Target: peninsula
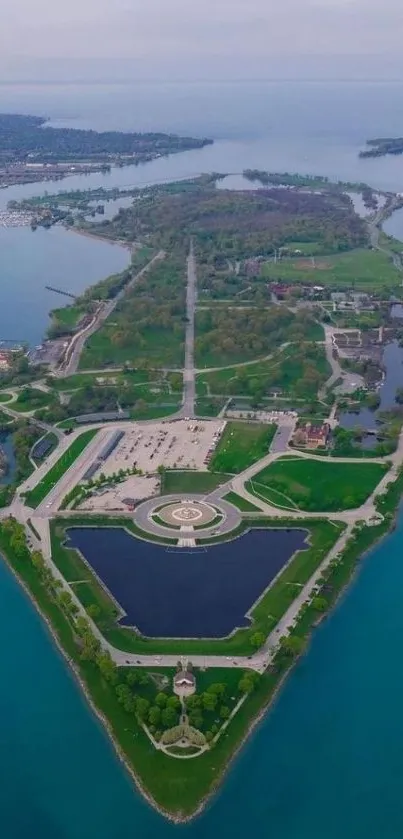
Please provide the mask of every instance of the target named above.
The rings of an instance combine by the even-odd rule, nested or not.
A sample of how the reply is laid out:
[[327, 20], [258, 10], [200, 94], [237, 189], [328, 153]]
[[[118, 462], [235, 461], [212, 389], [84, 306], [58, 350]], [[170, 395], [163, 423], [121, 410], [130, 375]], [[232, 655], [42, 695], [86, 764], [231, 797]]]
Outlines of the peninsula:
[[380, 157], [388, 155], [398, 155], [403, 154], [403, 138], [380, 138], [367, 140], [366, 144], [368, 148], [359, 152], [359, 157], [364, 158], [369, 158]]
[[71, 229], [127, 244], [132, 264], [121, 274], [105, 279], [52, 314], [52, 352], [4, 354], [0, 378], [0, 401], [3, 418], [14, 432], [19, 474], [0, 498], [0, 551], [43, 615], [136, 784], [151, 804], [175, 822], [193, 819], [220, 784], [233, 758], [267, 709], [313, 632], [347, 585], [363, 554], [391, 528], [403, 488], [403, 408], [400, 387], [379, 389], [379, 382], [400, 366], [403, 357], [402, 278], [403, 244], [383, 234], [380, 223], [396, 206], [396, 196], [359, 185], [332, 184], [325, 178], [247, 170], [250, 189], [228, 189], [225, 177], [214, 174], [137, 190], [132, 203], [110, 220], [87, 214], [90, 193], [32, 199], [18, 209], [48, 213], [52, 224], [67, 202]]
[[213, 141], [205, 138], [199, 139], [155, 132], [139, 133], [130, 133], [115, 131], [98, 132], [93, 130], [50, 127], [44, 117], [15, 114], [0, 114], [0, 186], [8, 186], [12, 184], [61, 179], [72, 174], [82, 174], [97, 171], [108, 171], [110, 167], [145, 163], [159, 157], [205, 146]]

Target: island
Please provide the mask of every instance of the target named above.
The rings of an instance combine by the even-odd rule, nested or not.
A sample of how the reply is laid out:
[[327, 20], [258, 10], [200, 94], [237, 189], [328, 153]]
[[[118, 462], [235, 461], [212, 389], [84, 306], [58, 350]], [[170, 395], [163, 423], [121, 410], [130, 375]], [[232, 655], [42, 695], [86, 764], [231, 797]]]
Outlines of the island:
[[45, 117], [14, 114], [0, 114], [0, 186], [48, 180], [57, 180], [71, 175], [86, 174], [99, 171], [109, 171], [112, 166], [136, 165], [148, 162], [156, 158], [193, 149], [200, 148], [213, 142], [208, 138], [199, 139], [155, 132], [140, 133], [113, 131], [98, 132], [93, 130], [53, 127], [48, 125]]
[[[382, 233], [382, 220], [395, 208], [397, 196], [352, 184], [333, 184], [325, 178], [247, 171], [248, 189], [230, 189], [225, 175], [216, 173], [131, 191], [132, 203], [109, 220], [91, 213], [92, 190], [35, 198], [14, 209], [55, 217], [67, 209], [72, 231], [127, 244], [131, 263], [123, 273], [106, 278], [52, 313], [50, 336], [41, 349], [5, 351], [0, 376], [1, 414], [14, 433], [20, 468], [17, 480], [0, 497], [0, 551], [44, 618], [135, 783], [152, 806], [176, 823], [194, 819], [217, 789], [240, 748], [272, 704], [284, 680], [358, 568], [363, 555], [392, 528], [403, 489], [403, 413], [401, 385], [394, 375], [403, 360], [402, 243]], [[115, 200], [106, 192], [96, 193], [99, 201]]]
[[398, 155], [403, 154], [403, 138], [379, 138], [367, 140], [366, 144], [368, 148], [359, 152], [359, 158], [365, 158], [380, 157], [388, 155]]

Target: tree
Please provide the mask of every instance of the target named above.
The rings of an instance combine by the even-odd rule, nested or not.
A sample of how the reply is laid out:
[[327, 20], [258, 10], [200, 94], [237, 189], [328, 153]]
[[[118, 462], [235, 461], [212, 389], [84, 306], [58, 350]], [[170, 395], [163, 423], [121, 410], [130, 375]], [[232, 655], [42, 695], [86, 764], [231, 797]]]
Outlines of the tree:
[[99, 653], [96, 660], [97, 665], [104, 679], [108, 682], [112, 684], [116, 684], [118, 676], [117, 668], [111, 657], [109, 652], [105, 650]]
[[305, 646], [305, 639], [299, 636], [295, 635], [289, 635], [287, 636], [283, 636], [280, 640], [281, 648], [286, 655], [291, 657], [295, 657], [300, 654], [303, 650]]
[[238, 687], [241, 692], [247, 694], [245, 693], [249, 693], [253, 690], [254, 684], [253, 686], [253, 682], [246, 674], [239, 682]]
[[181, 703], [178, 697], [174, 695], [169, 697], [168, 698], [166, 704], [167, 709], [168, 708], [172, 708], [178, 714], [181, 708]]
[[80, 656], [81, 660], [95, 661], [98, 653], [100, 649], [100, 643], [98, 639], [88, 630], [82, 637], [82, 644]]
[[210, 693], [214, 694], [217, 696], [221, 697], [225, 694], [226, 690], [226, 688], [225, 684], [221, 683], [213, 683], [207, 688], [207, 692]]
[[265, 641], [265, 637], [263, 633], [259, 631], [257, 631], [251, 636], [250, 641], [252, 646], [256, 649], [260, 649], [263, 645]]
[[230, 708], [229, 710], [228, 706], [222, 705], [220, 709], [220, 717], [224, 720], [228, 719], [228, 718], [230, 715]]
[[149, 710], [150, 704], [148, 700], [142, 697], [136, 697], [135, 706], [136, 713], [140, 720], [144, 720], [147, 715]]
[[186, 698], [186, 706], [189, 711], [193, 711], [194, 710], [200, 708], [201, 702], [201, 698], [198, 694], [194, 694]]
[[328, 605], [328, 601], [326, 599], [326, 598], [319, 596], [315, 596], [312, 601], [312, 605], [315, 610], [323, 612], [327, 610]]
[[171, 728], [178, 723], [178, 714], [175, 708], [167, 707], [162, 710], [161, 715], [161, 719], [162, 725], [166, 728]]
[[131, 686], [135, 685], [138, 681], [138, 675], [137, 671], [133, 670], [129, 670], [126, 675], [126, 680], [127, 684]]
[[90, 604], [87, 608], [87, 612], [90, 617], [94, 619], [98, 618], [101, 614], [101, 610], [98, 604], [92, 603], [94, 604]]
[[150, 725], [157, 726], [160, 724], [161, 718], [161, 710], [158, 706], [154, 705], [149, 710], [148, 716], [148, 720]]
[[200, 709], [196, 708], [189, 714], [189, 724], [194, 727], [194, 728], [199, 729], [202, 727], [203, 723], [203, 717], [202, 713]]
[[215, 710], [217, 706], [218, 699], [218, 695], [207, 691], [202, 694], [201, 698], [203, 707], [207, 711], [211, 712]]
[[162, 709], [166, 707], [167, 701], [167, 696], [164, 692], [160, 692], [156, 695], [155, 700], [155, 704]]

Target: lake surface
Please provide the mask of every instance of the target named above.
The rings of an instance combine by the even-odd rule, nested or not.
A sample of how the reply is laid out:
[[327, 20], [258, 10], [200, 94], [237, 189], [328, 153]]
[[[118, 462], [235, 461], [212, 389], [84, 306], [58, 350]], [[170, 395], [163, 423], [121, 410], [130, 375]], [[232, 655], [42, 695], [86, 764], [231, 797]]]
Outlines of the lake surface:
[[125, 612], [125, 616], [118, 622], [123, 626], [136, 626], [144, 636], [166, 638], [218, 638], [228, 636], [235, 628], [250, 626], [250, 620], [245, 616], [270, 583], [297, 550], [303, 548], [307, 533], [301, 530], [252, 530], [230, 542], [225, 542], [205, 548], [189, 550], [163, 546], [138, 539], [123, 528], [71, 528], [68, 532], [70, 544], [77, 548]]
[[[401, 593], [403, 586], [403, 514], [397, 530], [364, 562], [359, 577], [332, 617], [315, 633], [309, 653], [291, 675], [276, 705], [233, 766], [220, 794], [203, 817], [187, 827], [173, 827], [148, 808], [136, 793], [66, 667], [51, 644], [46, 630], [5, 566], [0, 565], [0, 627], [3, 635], [0, 705], [0, 826], [5, 839], [84, 839], [119, 839], [133, 836], [137, 839], [207, 839], [219, 835], [240, 839], [252, 833], [258, 839], [399, 839], [403, 834], [403, 674], [399, 666], [403, 628]], [[328, 175], [332, 178], [363, 180], [379, 188], [403, 191], [403, 158], [357, 159], [358, 152], [367, 137], [403, 135], [402, 84], [319, 84], [243, 83], [110, 86], [0, 86], [0, 110], [49, 114], [56, 123], [80, 127], [165, 130], [211, 135], [216, 145], [149, 164], [42, 186], [50, 192], [74, 187], [142, 184], [210, 171], [238, 172], [247, 167]], [[19, 261], [22, 273], [18, 293], [7, 297], [7, 325], [32, 280], [30, 273], [31, 247], [37, 230]], [[11, 198], [39, 194], [40, 185], [0, 190], [1, 206]], [[12, 325], [29, 330], [33, 315]], [[0, 317], [5, 315], [4, 297], [1, 293]], [[1, 260], [11, 262], [4, 245]], [[0, 275], [2, 293], [6, 271]], [[64, 298], [54, 298], [49, 308]]]
[[7, 485], [13, 483], [15, 477], [17, 465], [12, 440], [12, 432], [0, 432], [0, 448], [5, 452], [8, 463], [8, 469], [5, 475], [0, 476], [0, 486]]
[[32, 346], [40, 343], [49, 324], [48, 310], [66, 305], [70, 299], [45, 289], [48, 285], [79, 294], [87, 287], [109, 275], [123, 270], [129, 263], [129, 251], [119, 246], [73, 233], [55, 225], [49, 230], [42, 228], [32, 231], [29, 227], [13, 228], [0, 228], [0, 249], [1, 257], [0, 280], [1, 295], [0, 318], [0, 341], [26, 341]]

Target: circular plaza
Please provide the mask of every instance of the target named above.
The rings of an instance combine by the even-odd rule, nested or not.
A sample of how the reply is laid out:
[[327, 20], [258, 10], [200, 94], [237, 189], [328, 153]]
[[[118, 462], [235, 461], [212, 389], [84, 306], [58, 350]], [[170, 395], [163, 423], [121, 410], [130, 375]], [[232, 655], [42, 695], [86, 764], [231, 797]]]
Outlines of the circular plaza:
[[222, 515], [213, 507], [205, 502], [194, 500], [183, 499], [172, 503], [168, 503], [158, 510], [157, 514], [160, 520], [169, 526], [174, 527], [205, 527], [211, 524], [217, 517]]
[[175, 496], [155, 497], [139, 504], [134, 513], [134, 522], [143, 532], [162, 537], [173, 537], [176, 530], [178, 539], [186, 536], [206, 539], [219, 535], [229, 534], [239, 526], [241, 520], [241, 516], [238, 510], [231, 504], [221, 498], [213, 503], [200, 495], [184, 496]]

